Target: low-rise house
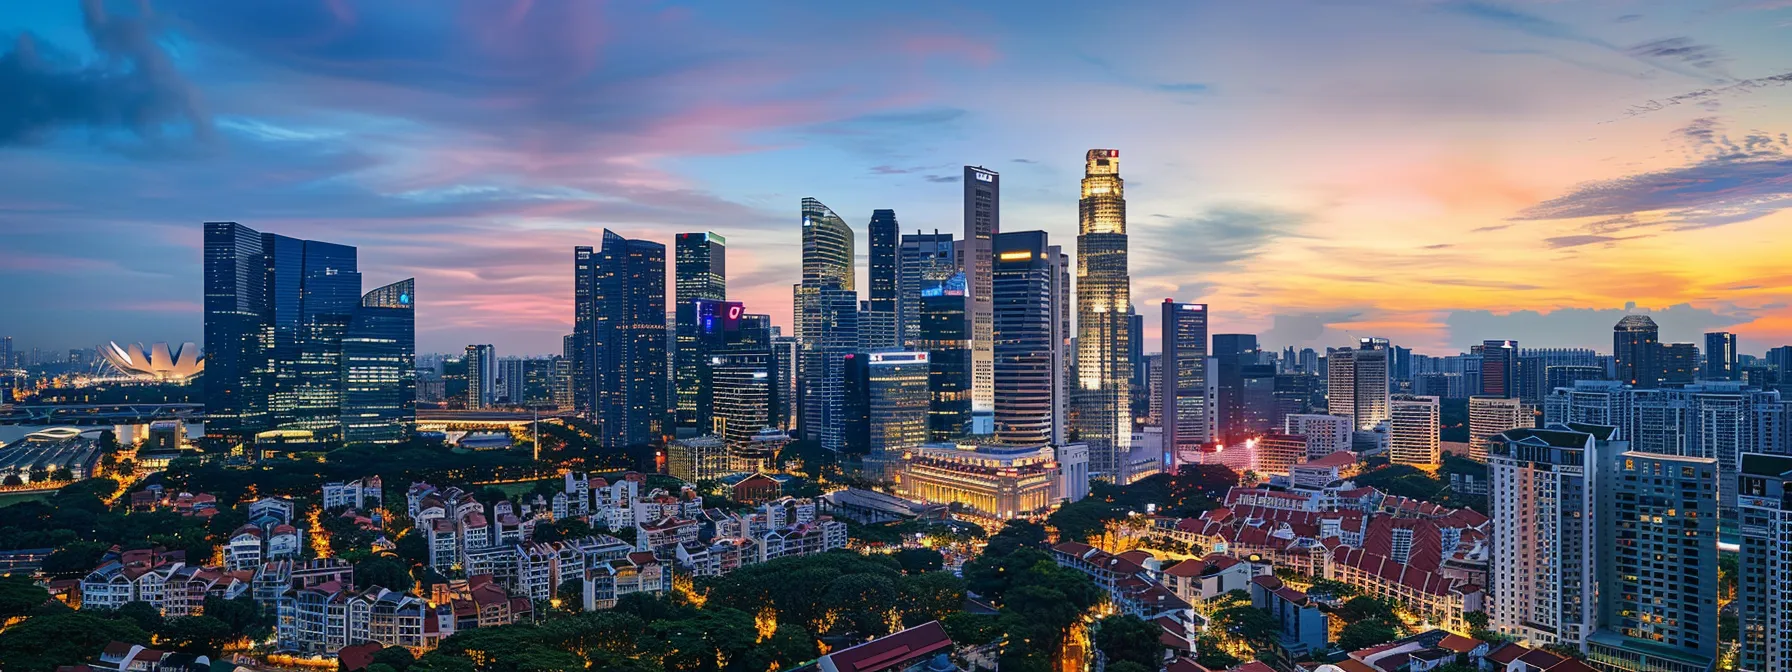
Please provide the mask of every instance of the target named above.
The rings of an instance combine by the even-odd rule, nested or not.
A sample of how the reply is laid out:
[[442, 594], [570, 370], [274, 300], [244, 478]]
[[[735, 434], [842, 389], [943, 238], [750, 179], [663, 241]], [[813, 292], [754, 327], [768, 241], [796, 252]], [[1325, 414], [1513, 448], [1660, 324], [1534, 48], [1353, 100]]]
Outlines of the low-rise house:
[[1252, 580], [1250, 589], [1252, 605], [1267, 612], [1276, 620], [1279, 630], [1278, 660], [1289, 663], [1326, 647], [1329, 630], [1328, 617], [1313, 600], [1308, 599], [1306, 594], [1285, 585], [1276, 576], [1258, 576]]
[[1162, 571], [1162, 582], [1180, 598], [1192, 604], [1213, 599], [1235, 590], [1246, 590], [1255, 573], [1251, 565], [1226, 555], [1210, 554], [1202, 558], [1182, 561]]
[[603, 563], [590, 569], [586, 574], [583, 589], [583, 608], [587, 611], [612, 609], [621, 596], [638, 592], [660, 594], [671, 589], [671, 573], [651, 552], [633, 552], [622, 558]]

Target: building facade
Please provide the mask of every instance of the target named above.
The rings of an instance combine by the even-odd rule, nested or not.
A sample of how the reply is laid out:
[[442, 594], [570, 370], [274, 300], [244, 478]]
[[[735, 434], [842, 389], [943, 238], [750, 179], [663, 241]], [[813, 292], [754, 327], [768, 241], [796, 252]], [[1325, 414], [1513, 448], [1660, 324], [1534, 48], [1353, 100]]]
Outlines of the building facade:
[[844, 448], [844, 357], [859, 348], [858, 317], [853, 232], [843, 219], [815, 198], [802, 200], [802, 280], [794, 289], [795, 336], [800, 350], [796, 374], [799, 399], [799, 430], [803, 438], [819, 442], [826, 450], [839, 451]]
[[1093, 477], [1123, 484], [1131, 481], [1126, 471], [1131, 444], [1129, 333], [1130, 284], [1124, 184], [1120, 176], [1118, 150], [1096, 149], [1087, 151], [1079, 205], [1079, 230], [1077, 260], [1077, 380], [1072, 417], [1076, 429], [1074, 439], [1089, 445]]
[[674, 245], [674, 333], [675, 343], [673, 376], [675, 385], [676, 423], [678, 427], [695, 429], [700, 432], [708, 430], [707, 413], [702, 400], [707, 394], [710, 339], [706, 339], [700, 324], [698, 301], [726, 302], [726, 238], [712, 232], [676, 234]]
[[1069, 324], [1067, 299], [1069, 291], [1068, 266], [1060, 247], [1051, 245], [1043, 230], [996, 234], [993, 244], [994, 433], [997, 441], [1008, 445], [1062, 444], [1066, 432], [1062, 422], [1067, 406]]
[[1161, 307], [1161, 372], [1153, 372], [1162, 388], [1155, 398], [1164, 436], [1165, 450], [1174, 455], [1193, 450], [1214, 439], [1216, 416], [1215, 399], [1210, 397], [1208, 342], [1208, 313], [1206, 304], [1178, 303], [1166, 298]]
[[1441, 464], [1440, 401], [1436, 396], [1394, 395], [1391, 400], [1389, 430], [1389, 459], [1391, 463], [1409, 465], [1432, 472]]

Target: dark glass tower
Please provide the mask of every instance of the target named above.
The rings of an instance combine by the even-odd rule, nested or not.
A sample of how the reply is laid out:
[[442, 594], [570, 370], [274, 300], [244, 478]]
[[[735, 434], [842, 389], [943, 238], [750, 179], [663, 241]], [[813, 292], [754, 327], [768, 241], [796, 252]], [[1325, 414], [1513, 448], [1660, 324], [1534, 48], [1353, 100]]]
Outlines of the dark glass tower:
[[930, 234], [918, 233], [901, 236], [897, 254], [898, 277], [897, 282], [897, 327], [900, 348], [913, 348], [918, 338], [920, 319], [920, 293], [924, 287], [945, 279], [957, 271], [952, 234], [936, 233]]
[[898, 263], [899, 227], [894, 210], [887, 209], [874, 210], [868, 226], [869, 254], [868, 299], [870, 310], [894, 315], [897, 311], [898, 291]]
[[1617, 379], [1638, 388], [1658, 388], [1661, 376], [1659, 330], [1651, 318], [1645, 315], [1627, 315], [1614, 326], [1614, 354]]
[[203, 376], [207, 437], [231, 443], [246, 442], [269, 425], [267, 389], [268, 354], [264, 337], [267, 327], [266, 263], [262, 233], [233, 222], [212, 222], [204, 224], [205, 338], [207, 375]]
[[1710, 332], [1705, 334], [1705, 344], [1703, 378], [1707, 380], [1735, 380], [1740, 369], [1736, 334], [1728, 332]]
[[701, 333], [696, 302], [700, 300], [717, 302], [726, 300], [726, 242], [722, 236], [712, 233], [679, 233], [675, 239], [675, 331], [676, 345], [674, 369], [677, 412], [676, 419], [679, 427], [697, 428], [700, 433], [709, 431], [708, 414], [698, 401], [708, 395], [705, 389], [710, 354]]
[[601, 440], [606, 449], [657, 444], [665, 435], [670, 410], [666, 323], [665, 246], [656, 242], [626, 239], [606, 229], [601, 248], [575, 248], [575, 270], [586, 269], [589, 275], [575, 280], [575, 354], [582, 362], [574, 362], [575, 390], [588, 395], [589, 415], [601, 425]]
[[1518, 342], [1511, 340], [1487, 340], [1482, 343], [1481, 356], [1481, 395], [1508, 398], [1519, 397], [1518, 354]]
[[819, 442], [825, 450], [843, 450], [844, 356], [859, 349], [859, 302], [855, 285], [853, 232], [838, 215], [814, 198], [804, 198], [801, 205], [802, 281], [794, 289], [795, 335], [800, 348], [797, 372], [799, 431], [803, 438]]
[[1214, 334], [1212, 338], [1212, 355], [1216, 369], [1210, 372], [1216, 379], [1216, 398], [1218, 425], [1214, 432], [1215, 436], [1228, 443], [1243, 441], [1253, 436], [1247, 410], [1245, 368], [1256, 363], [1259, 352], [1256, 334]]
[[1149, 415], [1150, 402], [1149, 369], [1143, 365], [1144, 353], [1144, 322], [1143, 315], [1138, 313], [1136, 307], [1128, 305], [1129, 362], [1132, 368], [1130, 388], [1129, 412], [1135, 424]]
[[966, 318], [968, 303], [965, 274], [960, 273], [923, 291], [921, 299], [922, 324], [918, 349], [928, 352], [930, 393], [929, 438], [933, 441], [954, 441], [964, 437], [970, 429], [972, 406], [971, 390], [972, 380], [969, 322]]
[[1065, 272], [1060, 247], [1048, 245], [1048, 236], [1043, 230], [996, 234], [993, 244], [994, 274], [993, 286], [995, 381], [995, 440], [1006, 445], [1039, 445], [1059, 443], [1063, 439], [1057, 425], [1064, 412], [1064, 362], [1069, 334], [1058, 317], [1066, 308], [1061, 300]]
[[1173, 457], [1187, 451], [1192, 452], [1211, 439], [1213, 432], [1212, 419], [1215, 414], [1208, 396], [1208, 304], [1178, 303], [1167, 298], [1162, 305], [1162, 360], [1160, 409], [1165, 451]]
[[342, 338], [343, 389], [340, 420], [345, 443], [399, 443], [408, 436], [415, 423], [415, 279], [407, 279], [371, 291], [363, 296]]

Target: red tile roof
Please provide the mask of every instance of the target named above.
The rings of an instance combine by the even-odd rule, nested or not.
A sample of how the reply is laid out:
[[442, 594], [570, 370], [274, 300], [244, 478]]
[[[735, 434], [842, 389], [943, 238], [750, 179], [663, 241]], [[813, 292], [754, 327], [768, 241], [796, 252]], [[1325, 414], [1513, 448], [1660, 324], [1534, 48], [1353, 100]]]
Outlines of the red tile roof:
[[842, 672], [875, 672], [900, 668], [905, 664], [940, 652], [949, 651], [953, 644], [938, 620], [927, 623], [824, 656], [834, 667]]

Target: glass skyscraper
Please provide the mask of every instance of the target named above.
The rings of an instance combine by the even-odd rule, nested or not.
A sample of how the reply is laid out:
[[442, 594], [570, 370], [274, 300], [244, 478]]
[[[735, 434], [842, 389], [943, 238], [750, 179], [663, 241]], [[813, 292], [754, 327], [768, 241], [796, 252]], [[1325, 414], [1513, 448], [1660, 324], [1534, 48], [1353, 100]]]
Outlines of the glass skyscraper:
[[965, 275], [960, 273], [923, 291], [921, 299], [921, 313], [922, 323], [917, 350], [926, 352], [929, 365], [929, 389], [931, 400], [928, 423], [930, 440], [937, 442], [961, 440], [970, 430], [973, 408], [970, 327], [966, 314], [969, 307]]
[[1091, 475], [1120, 484], [1131, 480], [1125, 469], [1131, 446], [1129, 332], [1130, 285], [1124, 183], [1119, 174], [1118, 150], [1094, 149], [1087, 152], [1081, 189], [1077, 265], [1077, 365], [1077, 389], [1073, 416], [1078, 440], [1089, 445]]
[[868, 289], [867, 301], [863, 302], [861, 313], [861, 341], [865, 350], [874, 351], [898, 347], [902, 341], [898, 332], [898, 265], [899, 227], [894, 210], [880, 209], [873, 211], [868, 227], [869, 252]]
[[1208, 317], [1207, 304], [1178, 303], [1166, 298], [1162, 305], [1161, 325], [1162, 345], [1161, 372], [1158, 377], [1161, 388], [1159, 413], [1164, 435], [1164, 449], [1171, 456], [1191, 454], [1212, 439], [1215, 409], [1209, 395]]
[[972, 381], [972, 410], [977, 422], [971, 431], [977, 435], [993, 431], [993, 415], [995, 404], [994, 377], [993, 238], [1000, 233], [1000, 177], [998, 173], [976, 166], [963, 166], [963, 245], [959, 250], [959, 266], [966, 273]]
[[917, 340], [920, 326], [920, 293], [924, 287], [945, 279], [958, 271], [952, 234], [936, 232], [931, 234], [919, 233], [903, 235], [898, 246], [897, 313], [897, 329], [901, 348], [914, 348]]
[[700, 433], [708, 431], [709, 412], [699, 401], [705, 396], [710, 353], [700, 331], [696, 302], [700, 300], [717, 302], [726, 300], [726, 240], [716, 233], [680, 233], [675, 236], [675, 332], [674, 375], [678, 426], [698, 428]]
[[574, 388], [581, 397], [579, 407], [602, 427], [601, 441], [607, 449], [656, 444], [666, 435], [671, 385], [668, 373], [665, 270], [665, 246], [651, 241], [627, 239], [605, 229], [601, 248], [575, 247], [575, 276]]
[[858, 300], [855, 285], [853, 232], [840, 217], [815, 198], [804, 198], [801, 205], [802, 281], [794, 289], [795, 334], [800, 350], [798, 359], [799, 429], [802, 438], [819, 442], [825, 450], [843, 450], [844, 356], [859, 349]]
[[343, 388], [340, 419], [345, 443], [398, 443], [406, 438], [415, 421], [415, 280], [408, 279], [370, 291], [363, 296], [342, 338]]
[[1060, 248], [1048, 244], [1047, 234], [1043, 230], [996, 234], [993, 244], [994, 276], [995, 437], [998, 442], [1010, 445], [1054, 445], [1064, 442], [1061, 421], [1065, 413], [1066, 372], [1064, 366], [1070, 336], [1067, 317], [1068, 267]]
[[238, 444], [269, 428], [267, 381], [269, 354], [264, 337], [268, 329], [267, 272], [262, 233], [233, 222], [209, 222], [204, 225], [205, 337], [207, 375], [203, 376], [207, 437]]

